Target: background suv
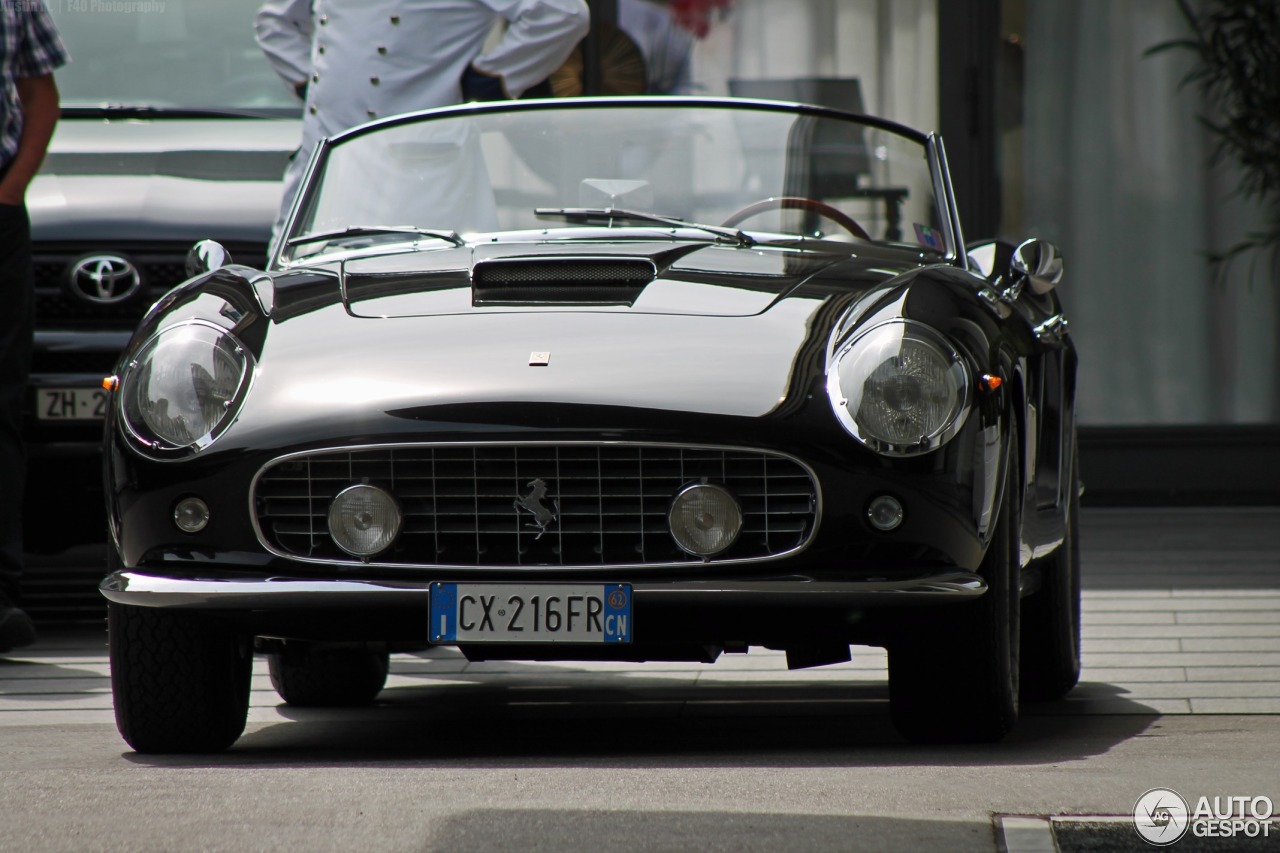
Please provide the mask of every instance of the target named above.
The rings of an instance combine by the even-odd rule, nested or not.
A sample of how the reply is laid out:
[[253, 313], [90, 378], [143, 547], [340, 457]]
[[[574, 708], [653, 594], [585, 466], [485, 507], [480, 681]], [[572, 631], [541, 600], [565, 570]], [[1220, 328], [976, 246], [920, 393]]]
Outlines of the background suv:
[[101, 617], [103, 607], [95, 586], [105, 570], [107, 532], [102, 497], [100, 449], [106, 395], [100, 386], [142, 315], [163, 293], [184, 279], [184, 258], [194, 242], [208, 237], [224, 244], [235, 261], [261, 266], [280, 197], [280, 178], [299, 139], [300, 102], [272, 70], [254, 40], [253, 19], [260, 0], [168, 0], [122, 10], [103, 4], [48, 3], [73, 59], [57, 76], [64, 112], [43, 169], [29, 191], [37, 280], [37, 332], [24, 430], [31, 462], [25, 515], [28, 568], [23, 590], [26, 606], [39, 621], [63, 621]]

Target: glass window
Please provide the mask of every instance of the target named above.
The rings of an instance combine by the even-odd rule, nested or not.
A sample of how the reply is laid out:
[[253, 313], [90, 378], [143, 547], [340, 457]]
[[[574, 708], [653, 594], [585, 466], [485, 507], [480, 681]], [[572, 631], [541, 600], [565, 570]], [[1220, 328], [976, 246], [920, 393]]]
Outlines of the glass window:
[[47, 3], [73, 60], [56, 74], [64, 109], [110, 105], [219, 110], [241, 110], [278, 115], [295, 115], [301, 112], [298, 99], [272, 69], [255, 40], [253, 22], [261, 0], [144, 0], [118, 4], [71, 0]]
[[684, 0], [667, 3], [656, 0], [616, 0], [617, 25], [624, 39], [605, 34], [600, 82], [606, 94], [693, 94], [759, 96], [812, 102], [877, 115], [925, 130], [937, 129], [937, 0]]
[[[621, 215], [628, 212], [749, 232], [759, 240], [796, 238], [871, 241], [940, 254], [955, 248], [948, 231], [949, 214], [938, 209], [924, 136], [879, 125], [819, 116], [810, 111], [657, 101], [630, 107], [530, 105], [523, 109], [488, 112], [463, 111], [359, 133], [336, 141], [328, 151], [302, 220], [290, 231], [293, 238], [377, 226], [480, 232], [579, 228], [585, 223], [639, 227], [659, 225], [668, 233], [674, 226]], [[294, 258], [397, 236], [361, 233], [301, 244]]]

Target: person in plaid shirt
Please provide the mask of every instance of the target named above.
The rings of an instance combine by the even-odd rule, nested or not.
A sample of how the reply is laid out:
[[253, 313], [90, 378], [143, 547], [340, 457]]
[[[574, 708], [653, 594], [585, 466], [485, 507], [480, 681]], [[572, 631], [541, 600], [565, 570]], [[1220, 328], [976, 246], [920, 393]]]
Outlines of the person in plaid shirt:
[[20, 421], [33, 340], [34, 280], [29, 222], [25, 205], [25, 190], [41, 164], [59, 114], [59, 97], [52, 71], [68, 62], [67, 52], [42, 0], [0, 0], [0, 231], [0, 653], [35, 641], [35, 629], [29, 617], [16, 606], [23, 554], [22, 513], [26, 468]]

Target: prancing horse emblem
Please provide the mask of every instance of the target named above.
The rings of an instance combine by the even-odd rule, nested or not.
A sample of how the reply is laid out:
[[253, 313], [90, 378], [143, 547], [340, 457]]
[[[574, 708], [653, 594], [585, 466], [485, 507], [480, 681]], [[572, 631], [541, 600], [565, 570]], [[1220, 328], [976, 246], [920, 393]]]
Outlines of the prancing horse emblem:
[[528, 511], [533, 517], [533, 523], [525, 526], [538, 528], [539, 532], [535, 539], [539, 539], [558, 518], [558, 506], [555, 501], [551, 501], [551, 509], [544, 504], [548, 490], [547, 484], [540, 479], [536, 479], [526, 484], [532, 489], [528, 495], [517, 498], [513, 503], [514, 509]]

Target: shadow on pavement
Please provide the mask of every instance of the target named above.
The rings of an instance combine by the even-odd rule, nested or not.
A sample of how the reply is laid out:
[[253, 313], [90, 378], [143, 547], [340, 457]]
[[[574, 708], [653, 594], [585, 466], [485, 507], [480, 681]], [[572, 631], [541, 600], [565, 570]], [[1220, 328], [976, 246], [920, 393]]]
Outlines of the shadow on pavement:
[[822, 682], [719, 678], [714, 683], [696, 682], [685, 673], [574, 672], [547, 664], [504, 664], [502, 674], [442, 674], [438, 683], [386, 688], [372, 707], [340, 709], [276, 708], [289, 722], [253, 724], [230, 751], [217, 757], [126, 756], [140, 764], [177, 766], [427, 764], [464, 760], [470, 765], [524, 767], [604, 766], [790, 767], [1004, 765], [1040, 764], [1073, 760], [1107, 752], [1128, 739], [1141, 736], [1160, 716], [1139, 704], [1116, 698], [1125, 712], [1089, 717], [1048, 706], [1028, 706], [1016, 730], [1002, 743], [954, 746], [920, 746], [903, 741], [890, 721], [887, 685], [876, 681]]

